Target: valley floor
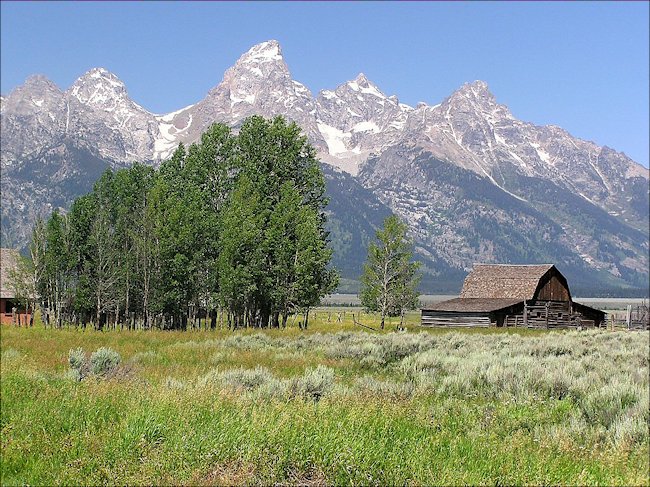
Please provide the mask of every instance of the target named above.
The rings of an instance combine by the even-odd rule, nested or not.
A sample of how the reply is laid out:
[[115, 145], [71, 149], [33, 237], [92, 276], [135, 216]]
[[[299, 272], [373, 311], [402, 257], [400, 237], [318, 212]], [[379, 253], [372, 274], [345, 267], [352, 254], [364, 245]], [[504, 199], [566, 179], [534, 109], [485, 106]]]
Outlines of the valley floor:
[[[172, 332], [149, 331], [119, 332], [1, 328], [2, 485], [35, 484], [181, 484], [195, 485], [272, 484], [410, 484], [414, 485], [487, 484], [649, 485], [649, 447], [648, 332], [546, 332], [522, 330], [419, 330], [417, 314], [408, 316], [406, 332], [395, 332], [395, 322], [384, 332], [374, 332], [353, 324], [349, 310], [338, 324], [336, 311], [319, 310], [309, 329]], [[105, 376], [89, 372], [82, 381], [69, 364], [69, 350], [82, 348], [87, 355], [105, 346], [120, 353], [121, 364]], [[362, 314], [363, 324], [376, 327], [376, 317]]]

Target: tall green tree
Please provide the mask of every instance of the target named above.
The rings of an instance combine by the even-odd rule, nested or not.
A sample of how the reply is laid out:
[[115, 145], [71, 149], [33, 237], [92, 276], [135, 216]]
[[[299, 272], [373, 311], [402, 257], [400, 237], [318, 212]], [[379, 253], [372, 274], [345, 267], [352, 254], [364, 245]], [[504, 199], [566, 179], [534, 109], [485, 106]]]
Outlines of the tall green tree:
[[288, 123], [281, 117], [269, 120], [253, 116], [245, 121], [236, 136], [222, 123], [211, 126], [196, 143], [186, 148], [182, 144], [158, 170], [139, 164], [115, 172], [108, 170], [95, 184], [92, 192], [77, 199], [66, 217], [56, 212], [34, 230], [34, 266], [38, 292], [56, 316], [57, 324], [65, 314], [67, 320], [86, 322], [90, 318], [99, 328], [107, 323], [182, 328], [198, 324], [208, 311], [216, 325], [216, 307], [223, 308], [234, 326], [279, 326], [280, 320], [285, 323], [289, 314], [300, 311], [305, 313], [336, 285], [336, 273], [328, 266], [331, 258], [325, 227], [325, 183], [315, 152], [295, 123]]
[[72, 310], [84, 325], [95, 313], [96, 308], [95, 297], [95, 282], [93, 278], [95, 255], [95, 248], [92, 244], [91, 235], [96, 217], [97, 201], [93, 193], [79, 197], [74, 201], [68, 214], [71, 249], [70, 254], [72, 271], [76, 280]]
[[72, 280], [70, 243], [67, 218], [61, 214], [55, 209], [45, 227], [44, 236], [44, 244], [45, 252], [43, 262], [43, 278], [44, 282], [39, 288], [43, 289], [45, 293], [44, 297], [47, 305], [46, 321], [58, 327], [62, 326], [70, 294]]
[[419, 262], [412, 262], [413, 250], [413, 242], [406, 236], [407, 226], [399, 220], [396, 216], [392, 215], [385, 220], [382, 228], [376, 232], [377, 242], [373, 242], [369, 245], [367, 258], [361, 279], [362, 284], [360, 296], [361, 302], [367, 311], [378, 312], [381, 317], [381, 328], [384, 329], [386, 316], [402, 316], [407, 309], [411, 309], [417, 305], [417, 294], [416, 290], [420, 277], [417, 272]]
[[113, 171], [106, 171], [95, 185], [93, 194], [95, 201], [95, 215], [90, 228], [89, 241], [92, 251], [92, 259], [89, 274], [93, 288], [93, 298], [95, 310], [95, 327], [101, 329], [106, 324], [109, 313], [115, 313], [115, 318], [119, 318], [119, 312], [122, 295], [120, 291], [122, 287], [121, 279], [123, 274], [121, 270], [122, 258], [118, 237], [116, 233], [116, 214], [114, 176]]
[[218, 269], [220, 295], [224, 306], [228, 311], [228, 323], [234, 327], [254, 324], [258, 318], [260, 291], [259, 286], [264, 274], [264, 252], [260, 243], [263, 239], [263, 223], [264, 215], [259, 196], [254, 189], [253, 183], [244, 175], [238, 181], [223, 212], [221, 225], [222, 231], [219, 242], [221, 250]]
[[[327, 244], [328, 234], [325, 229], [325, 209], [327, 202], [325, 195], [325, 182], [315, 150], [301, 133], [298, 126], [280, 117], [269, 120], [255, 116], [245, 120], [237, 137], [236, 165], [241, 178], [244, 174], [259, 197], [261, 221], [265, 236], [261, 243], [265, 257], [261, 279], [257, 286], [256, 304], [262, 325], [269, 323], [278, 327], [280, 316], [285, 323], [287, 315], [297, 309], [308, 311], [324, 294], [331, 291], [337, 281], [335, 273], [327, 266], [332, 256]], [[309, 257], [326, 264], [310, 266], [304, 261]], [[303, 292], [297, 288], [299, 278], [310, 290]], [[310, 225], [299, 225], [303, 219], [309, 220]], [[307, 271], [313, 274], [311, 280], [306, 277]]]

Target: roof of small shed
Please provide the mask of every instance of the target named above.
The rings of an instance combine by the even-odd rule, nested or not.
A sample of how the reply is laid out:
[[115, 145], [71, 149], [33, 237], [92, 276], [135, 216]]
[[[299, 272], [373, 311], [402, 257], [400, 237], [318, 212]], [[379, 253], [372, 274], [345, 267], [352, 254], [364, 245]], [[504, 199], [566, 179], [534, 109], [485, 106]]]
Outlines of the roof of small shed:
[[423, 311], [454, 312], [490, 312], [504, 309], [522, 302], [524, 300], [516, 299], [490, 298], [457, 298], [450, 300], [441, 302], [429, 307], [423, 309]]
[[18, 264], [19, 253], [16, 249], [0, 248], [0, 298], [7, 299], [11, 299], [15, 297], [15, 292], [10, 283], [10, 274], [11, 270], [16, 269]]
[[459, 298], [488, 299], [511, 299], [522, 300], [533, 299], [536, 290], [543, 276], [553, 268], [553, 264], [533, 265], [509, 265], [475, 264], [472, 271], [465, 279], [461, 293]]

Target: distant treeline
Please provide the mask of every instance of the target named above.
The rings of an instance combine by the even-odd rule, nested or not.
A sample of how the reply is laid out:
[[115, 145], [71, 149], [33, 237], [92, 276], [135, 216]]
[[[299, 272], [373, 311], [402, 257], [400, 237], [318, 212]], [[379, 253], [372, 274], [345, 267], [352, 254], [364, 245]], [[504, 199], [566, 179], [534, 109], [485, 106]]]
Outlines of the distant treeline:
[[55, 210], [48, 220], [36, 222], [31, 247], [32, 260], [31, 283], [22, 283], [23, 294], [36, 296], [48, 325], [59, 326], [65, 323], [101, 328], [108, 326], [185, 329], [190, 325], [217, 326], [217, 319], [230, 326], [282, 326], [292, 313], [308, 313], [321, 297], [335, 289], [339, 279], [329, 265], [332, 251], [327, 247], [325, 182], [314, 151], [296, 125], [280, 117], [270, 120], [253, 116], [245, 121], [236, 136], [223, 123], [211, 126], [198, 143], [179, 149], [157, 169], [140, 164], [114, 172], [106, 171], [89, 194], [77, 198], [66, 215]]

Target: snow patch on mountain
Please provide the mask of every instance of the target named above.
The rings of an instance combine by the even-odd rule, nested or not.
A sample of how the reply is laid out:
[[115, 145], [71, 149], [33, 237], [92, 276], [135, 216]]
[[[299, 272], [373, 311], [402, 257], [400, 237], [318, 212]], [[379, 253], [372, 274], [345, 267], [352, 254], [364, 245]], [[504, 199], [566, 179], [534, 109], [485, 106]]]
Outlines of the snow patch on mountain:
[[317, 124], [319, 130], [327, 144], [330, 155], [336, 156], [348, 152], [345, 142], [345, 140], [350, 138], [351, 134], [348, 132], [344, 132], [336, 128], [321, 122]]

